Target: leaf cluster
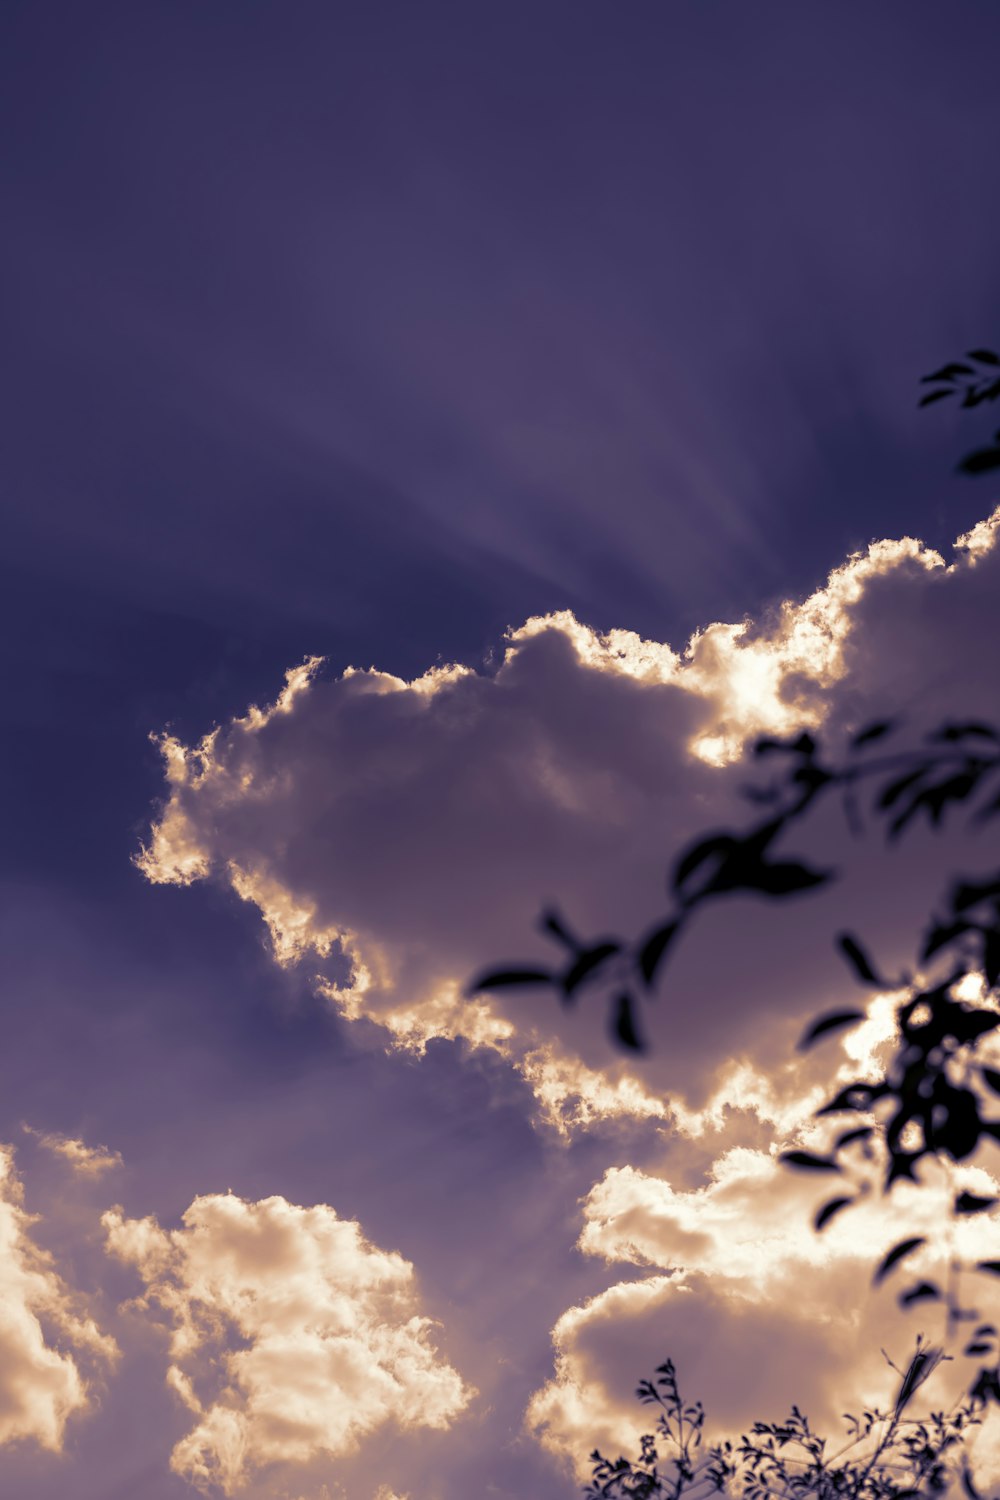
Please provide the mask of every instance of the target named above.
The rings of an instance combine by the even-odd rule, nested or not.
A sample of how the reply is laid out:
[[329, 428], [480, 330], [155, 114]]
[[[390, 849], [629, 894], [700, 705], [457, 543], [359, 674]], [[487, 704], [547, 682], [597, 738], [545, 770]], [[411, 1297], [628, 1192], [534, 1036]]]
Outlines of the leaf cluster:
[[[1000, 357], [992, 350], [983, 348], [970, 351], [963, 360], [949, 363], [922, 378], [922, 383], [931, 387], [920, 399], [918, 405], [923, 407], [948, 399], [955, 398], [963, 409], [975, 408], [983, 402], [1000, 400]], [[971, 474], [984, 473], [1000, 467], [1000, 429], [992, 443], [967, 454], [958, 465], [960, 472]]]
[[960, 1481], [970, 1500], [979, 1500], [964, 1444], [981, 1419], [978, 1399], [968, 1397], [948, 1412], [936, 1412], [923, 1421], [909, 1420], [904, 1415], [908, 1402], [942, 1357], [919, 1338], [891, 1410], [865, 1409], [860, 1416], [846, 1415], [848, 1442], [831, 1452], [828, 1440], [815, 1432], [797, 1405], [782, 1422], [755, 1422], [748, 1433], [701, 1450], [705, 1414], [701, 1403], [684, 1405], [671, 1360], [660, 1366], [654, 1381], [643, 1381], [636, 1392], [641, 1400], [660, 1404], [655, 1432], [642, 1435], [637, 1460], [607, 1458], [596, 1449], [591, 1455], [592, 1477], [583, 1494], [590, 1500], [697, 1500], [712, 1494], [737, 1495], [749, 1500], [909, 1500], [913, 1497], [944, 1494]]

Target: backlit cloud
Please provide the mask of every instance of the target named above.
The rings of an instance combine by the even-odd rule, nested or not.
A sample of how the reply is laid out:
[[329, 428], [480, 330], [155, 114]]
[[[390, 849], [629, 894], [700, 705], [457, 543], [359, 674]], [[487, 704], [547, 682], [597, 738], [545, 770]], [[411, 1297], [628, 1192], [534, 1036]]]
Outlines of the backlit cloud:
[[[926, 1277], [944, 1285], [951, 1254], [970, 1264], [994, 1254], [1000, 1223], [996, 1212], [949, 1224], [951, 1199], [957, 1187], [992, 1196], [1000, 1186], [988, 1163], [929, 1175], [925, 1188], [899, 1183], [888, 1200], [871, 1197], [834, 1218], [820, 1235], [811, 1227], [816, 1205], [844, 1188], [781, 1166], [777, 1153], [801, 1137], [775, 1132], [766, 1148], [734, 1146], [720, 1151], [697, 1186], [677, 1186], [666, 1176], [625, 1166], [609, 1169], [584, 1202], [580, 1249], [609, 1263], [649, 1268], [654, 1274], [616, 1284], [561, 1316], [554, 1329], [555, 1373], [528, 1405], [527, 1428], [583, 1480], [594, 1442], [612, 1457], [635, 1449], [650, 1420], [634, 1400], [635, 1384], [669, 1357], [677, 1367], [685, 1399], [707, 1401], [710, 1437], [732, 1436], [759, 1419], [780, 1420], [796, 1402], [822, 1431], [837, 1439], [842, 1431], [841, 1412], [892, 1403], [895, 1379], [880, 1350], [887, 1347], [904, 1364], [918, 1328], [946, 1344], [945, 1315], [937, 1303], [901, 1316], [893, 1293]], [[871, 1272], [893, 1242], [923, 1233], [928, 1245], [907, 1259], [905, 1270], [885, 1288], [871, 1289]], [[967, 1387], [977, 1366], [960, 1358], [927, 1384], [927, 1402], [944, 1404]], [[967, 1291], [984, 1319], [997, 1317], [1000, 1297], [981, 1275]], [[991, 1430], [980, 1447], [982, 1459], [998, 1437]], [[800, 1119], [809, 1115], [803, 1098]]]
[[301, 1208], [277, 1196], [253, 1204], [231, 1194], [198, 1197], [185, 1214], [181, 1230], [163, 1230], [154, 1218], [129, 1219], [116, 1209], [104, 1216], [110, 1252], [136, 1268], [147, 1288], [138, 1306], [165, 1314], [171, 1329], [168, 1383], [195, 1421], [174, 1449], [170, 1463], [176, 1473], [199, 1488], [220, 1487], [227, 1495], [241, 1488], [261, 1466], [282, 1462], [302, 1465], [319, 1456], [351, 1456], [366, 1437], [391, 1423], [402, 1429], [447, 1427], [467, 1405], [473, 1394], [433, 1347], [431, 1322], [419, 1313], [412, 1266], [398, 1254], [382, 1251], [365, 1239], [357, 1222], [341, 1220], [327, 1204]]
[[[821, 925], [807, 913], [799, 935], [800, 964], [783, 955], [786, 981], [747, 977], [740, 1006], [731, 1001], [726, 952], [714, 943], [678, 977], [683, 1006], [708, 1004], [703, 1030], [685, 1025], [647, 1068], [627, 1063], [608, 1048], [602, 1013], [558, 1013], [547, 996], [465, 999], [464, 984], [486, 962], [529, 944], [540, 901], [558, 896], [586, 933], [608, 925], [631, 928], [656, 914], [666, 854], [707, 824], [746, 819], [738, 758], [752, 737], [821, 724], [830, 713], [856, 724], [892, 702], [913, 710], [931, 692], [935, 703], [979, 704], [995, 689], [1000, 589], [995, 515], [959, 540], [951, 563], [913, 538], [876, 542], [844, 563], [807, 600], [783, 602], [760, 621], [708, 625], [680, 651], [622, 630], [597, 633], [565, 612], [531, 620], [508, 634], [501, 660], [487, 669], [437, 667], [410, 683], [374, 669], [327, 677], [316, 658], [291, 671], [277, 702], [216, 728], [195, 746], [161, 738], [169, 791], [138, 864], [150, 881], [183, 884], [217, 878], [260, 910], [278, 963], [307, 963], [319, 989], [349, 1018], [376, 1022], [403, 1048], [418, 1051], [433, 1037], [457, 1037], [502, 1052], [533, 1086], [540, 1114], [565, 1132], [616, 1115], [639, 1121], [666, 1117], [663, 1098], [681, 1079], [706, 1085], [714, 1028], [732, 1025], [734, 1047], [786, 1048], [790, 1032], [768, 1032], [767, 1015], [802, 1014], [805, 953], [815, 953]], [[742, 936], [774, 954], [773, 928], [753, 917]], [[828, 973], [818, 981], [817, 998], [836, 981]], [[915, 857], [905, 879], [917, 881], [922, 863]]]
[[91, 1406], [92, 1375], [104, 1375], [119, 1354], [114, 1339], [102, 1332], [61, 1276], [51, 1256], [41, 1249], [33, 1236], [34, 1217], [23, 1208], [23, 1190], [14, 1166], [13, 1149], [0, 1146], [0, 1445], [24, 1439], [58, 1452], [63, 1448], [68, 1420]]

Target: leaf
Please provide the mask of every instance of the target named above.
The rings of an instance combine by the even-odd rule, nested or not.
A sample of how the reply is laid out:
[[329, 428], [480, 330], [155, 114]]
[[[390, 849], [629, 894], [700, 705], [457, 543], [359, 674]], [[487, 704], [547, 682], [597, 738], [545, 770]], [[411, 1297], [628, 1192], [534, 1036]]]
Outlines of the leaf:
[[647, 984], [651, 984], [665, 952], [681, 925], [679, 920], [673, 920], [656, 929], [648, 936], [639, 952], [638, 961], [641, 972]]
[[548, 932], [572, 951], [579, 953], [581, 946], [568, 929], [557, 912], [549, 908], [542, 914], [539, 924], [542, 930]]
[[987, 349], [977, 349], [968, 352], [968, 357], [982, 364], [993, 366], [1000, 366], [1000, 357], [994, 351]]
[[1000, 445], [973, 450], [957, 466], [960, 472], [972, 474], [978, 474], [988, 472], [1000, 467]]
[[570, 996], [578, 986], [610, 957], [621, 951], [621, 944], [615, 941], [600, 944], [581, 953], [562, 977], [562, 987], [566, 995]]
[[948, 723], [926, 737], [932, 742], [958, 742], [967, 738], [987, 738], [995, 742], [1000, 738], [995, 727], [981, 721], [970, 721], [966, 722]]
[[988, 988], [993, 989], [1000, 983], [1000, 930], [992, 928], [985, 931], [983, 945], [983, 972]]
[[613, 1034], [624, 1047], [636, 1052], [644, 1052], [644, 1044], [637, 1031], [634, 1022], [631, 996], [626, 992], [619, 996], [616, 1003], [612, 1029]]
[[[851, 742], [852, 748], [858, 748], [888, 734], [895, 728], [896, 720], [883, 720], [874, 722], [855, 734]], [[939, 394], [951, 394], [948, 392], [943, 392]]]
[[866, 983], [884, 987], [884, 982], [875, 970], [866, 954], [856, 939], [850, 933], [841, 933], [837, 939], [837, 943], [860, 980]]
[[881, 1283], [892, 1269], [906, 1256], [927, 1242], [924, 1236], [910, 1237], [899, 1242], [887, 1252], [874, 1273], [873, 1280], [873, 1286]]
[[806, 1151], [797, 1150], [780, 1153], [779, 1160], [786, 1165], [802, 1170], [829, 1172], [840, 1172], [840, 1166], [830, 1158], [822, 1157]]
[[[833, 1113], [850, 1111], [861, 1112], [869, 1110], [874, 1100], [888, 1092], [888, 1084], [874, 1085], [856, 1082], [839, 1091], [828, 1103], [816, 1111], [818, 1117]], [[799, 1048], [804, 1045], [800, 1041]]]
[[944, 398], [952, 396], [957, 393], [955, 387], [944, 387], [930, 392], [924, 395], [917, 403], [919, 408], [922, 408], [939, 401]]
[[892, 806], [902, 795], [907, 790], [926, 774], [927, 768], [923, 767], [909, 773], [892, 781], [883, 789], [877, 801], [878, 809], [886, 810]]
[[955, 1198], [953, 1206], [953, 1212], [958, 1215], [966, 1215], [988, 1211], [995, 1206], [998, 1200], [993, 1196], [981, 1196], [964, 1191]]
[[[1000, 1404], [1000, 1379], [996, 1370], [982, 1369], [969, 1392], [971, 1396], [985, 1404], [990, 1396]], [[972, 1492], [967, 1489], [967, 1494]]]
[[469, 986], [468, 991], [470, 995], [483, 991], [525, 985], [552, 984], [556, 978], [550, 971], [528, 968], [517, 968], [489, 971], [480, 976]]
[[956, 374], [972, 374], [973, 372], [970, 367], [957, 363], [949, 363], [938, 370], [920, 378], [920, 383], [927, 383], [944, 380], [952, 380]]
[[1000, 1260], [984, 1260], [977, 1262], [977, 1269], [995, 1275], [1000, 1276]]
[[834, 1144], [834, 1150], [838, 1151], [847, 1145], [871, 1137], [873, 1131], [871, 1126], [862, 1126], [848, 1130], [839, 1135]]
[[992, 1347], [991, 1343], [974, 1340], [967, 1345], [963, 1351], [965, 1356], [977, 1356], [992, 1353]]
[[995, 897], [1000, 897], [1000, 879], [992, 878], [981, 882], [961, 881], [954, 886], [950, 898], [953, 909], [958, 912], [967, 910], [985, 900]]
[[845, 1207], [855, 1201], [851, 1196], [842, 1196], [828, 1200], [817, 1212], [814, 1221], [814, 1227], [816, 1231], [821, 1231], [829, 1221]]
[[929, 931], [925, 939], [921, 957], [925, 960], [929, 959], [943, 947], [953, 942], [962, 935], [974, 929], [973, 924], [966, 921], [958, 921], [952, 923], [936, 924]]
[[798, 1045], [799, 1050], [805, 1050], [821, 1037], [836, 1029], [855, 1024], [865, 1019], [865, 1013], [856, 1009], [828, 1012], [815, 1021], [803, 1036]]
[[690, 847], [676, 865], [673, 876], [673, 887], [677, 891], [695, 870], [706, 860], [714, 855], [724, 856], [732, 851], [738, 841], [732, 835], [721, 834], [707, 837]]
[[935, 1284], [928, 1281], [922, 1281], [899, 1295], [898, 1302], [901, 1307], [908, 1307], [919, 1301], [939, 1299], [941, 1295], [940, 1290]]
[[765, 894], [776, 896], [793, 894], [812, 888], [829, 880], [833, 872], [815, 870], [801, 863], [790, 861], [759, 865], [752, 878], [748, 878], [745, 882], [749, 888], [758, 890]]

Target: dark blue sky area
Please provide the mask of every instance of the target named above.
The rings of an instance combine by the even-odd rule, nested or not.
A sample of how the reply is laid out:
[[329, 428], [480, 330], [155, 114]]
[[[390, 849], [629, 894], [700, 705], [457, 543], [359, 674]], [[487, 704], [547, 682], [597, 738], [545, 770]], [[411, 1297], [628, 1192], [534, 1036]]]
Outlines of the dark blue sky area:
[[4, 316], [3, 752], [11, 762], [6, 875], [137, 908], [129, 920], [174, 924], [176, 903], [142, 887], [127, 864], [161, 777], [146, 734], [170, 721], [188, 735], [274, 691], [283, 668], [308, 653], [414, 673], [439, 657], [475, 660], [526, 613], [569, 605], [598, 626], [628, 625], [681, 645], [689, 628], [809, 588], [856, 543], [908, 529], [942, 543], [984, 512], [984, 492], [951, 473], [974, 419], [913, 409], [918, 375], [972, 343], [990, 342], [1000, 312], [998, 175], [1000, 15], [992, 4], [512, 6], [241, 4], [5, 6], [0, 49]]
[[[0, 20], [0, 139], [4, 553], [0, 572], [6, 929], [8, 1027], [0, 1085], [0, 1139], [41, 1108], [43, 1127], [108, 1136], [155, 1172], [157, 1133], [176, 1097], [141, 1078], [168, 1066], [235, 1120], [270, 1065], [303, 1076], [310, 1130], [322, 1119], [316, 1029], [337, 1033], [262, 953], [256, 919], [219, 895], [148, 888], [129, 864], [163, 780], [148, 734], [171, 722], [187, 737], [277, 691], [283, 670], [307, 654], [414, 674], [439, 658], [478, 662], [508, 624], [563, 606], [600, 627], [627, 626], [680, 646], [693, 627], [808, 591], [855, 545], [909, 531], [941, 546], [986, 513], [990, 494], [953, 474], [956, 458], [984, 434], [976, 416], [914, 409], [919, 375], [972, 345], [996, 343], [1000, 318], [1000, 9], [992, 1], [860, 3], [399, 4], [257, 3], [250, 1], [46, 5], [6, 0]], [[206, 1160], [248, 1193], [268, 1186], [222, 1154]], [[406, 1106], [417, 1120], [442, 1093], [432, 1069]], [[170, 1179], [178, 1196], [219, 1186], [209, 1168]], [[357, 1064], [371, 1089], [388, 1088], [375, 1055]], [[440, 1108], [425, 1129], [450, 1137]], [[194, 1014], [213, 1018], [192, 1041]], [[72, 1067], [91, 1045], [86, 1078]]]

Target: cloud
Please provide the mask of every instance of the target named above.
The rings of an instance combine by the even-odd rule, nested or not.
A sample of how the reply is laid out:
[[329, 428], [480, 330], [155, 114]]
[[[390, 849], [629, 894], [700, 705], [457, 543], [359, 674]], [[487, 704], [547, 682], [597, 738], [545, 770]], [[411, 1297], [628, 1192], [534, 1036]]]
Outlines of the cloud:
[[[780, 1420], [796, 1402], [820, 1431], [837, 1440], [843, 1430], [841, 1412], [892, 1403], [896, 1379], [880, 1352], [886, 1346], [905, 1363], [918, 1327], [945, 1343], [945, 1315], [938, 1304], [901, 1317], [893, 1293], [926, 1277], [944, 1287], [953, 1254], [969, 1265], [995, 1254], [1000, 1218], [996, 1212], [953, 1222], [949, 1208], [956, 1188], [995, 1195], [1000, 1183], [982, 1164], [929, 1174], [923, 1188], [900, 1182], [889, 1199], [871, 1196], [832, 1220], [821, 1235], [811, 1228], [817, 1204], [845, 1188], [781, 1166], [779, 1151], [802, 1140], [801, 1133], [773, 1131], [766, 1147], [723, 1146], [696, 1186], [677, 1186], [668, 1175], [627, 1166], [610, 1168], [585, 1199], [579, 1249], [608, 1263], [653, 1269], [656, 1274], [620, 1282], [563, 1314], [553, 1330], [555, 1374], [531, 1399], [526, 1414], [527, 1429], [582, 1480], [589, 1471], [587, 1456], [596, 1444], [611, 1457], [634, 1451], [651, 1422], [634, 1400], [635, 1383], [669, 1357], [675, 1362], [685, 1400], [705, 1400], [710, 1441], [737, 1434], [758, 1419]], [[926, 1235], [927, 1243], [884, 1288], [871, 1290], [871, 1272], [891, 1245], [914, 1233]], [[945, 1405], [968, 1385], [975, 1367], [960, 1359], [942, 1369], [925, 1391], [927, 1402]], [[985, 1319], [997, 1317], [1000, 1295], [980, 1276], [964, 1292]], [[990, 1430], [985, 1447], [995, 1447], [999, 1434]], [[809, 1116], [803, 1097], [799, 1118]]]
[[39, 1131], [25, 1124], [22, 1129], [36, 1140], [40, 1146], [68, 1163], [74, 1171], [84, 1177], [95, 1178], [123, 1164], [120, 1152], [110, 1151], [105, 1146], [89, 1147], [81, 1140], [53, 1132]]
[[[559, 1013], [545, 996], [465, 999], [463, 985], [487, 961], [529, 946], [540, 901], [557, 896], [585, 934], [609, 927], [632, 931], [657, 914], [665, 854], [708, 825], [746, 820], [739, 755], [752, 737], [833, 722], [856, 724], [892, 703], [918, 711], [929, 693], [935, 704], [990, 707], [998, 671], [998, 512], [958, 541], [952, 562], [912, 538], [878, 541], [846, 561], [807, 600], [783, 602], [757, 622], [708, 625], [681, 651], [623, 630], [596, 632], [566, 612], [533, 619], [509, 633], [500, 659], [478, 672], [459, 665], [435, 668], [410, 683], [374, 669], [328, 677], [315, 657], [290, 672], [276, 703], [218, 727], [195, 746], [161, 738], [169, 791], [137, 863], [151, 882], [182, 884], [215, 878], [259, 909], [277, 962], [307, 964], [319, 989], [349, 1019], [376, 1023], [401, 1047], [418, 1051], [434, 1037], [458, 1037], [505, 1054], [535, 1091], [538, 1113], [567, 1135], [607, 1118], [667, 1120], [666, 1094], [710, 1088], [719, 1028], [729, 1028], [728, 1048], [779, 1056], [791, 1034], [778, 1023], [843, 980], [812, 962], [831, 920], [807, 902], [800, 932], [781, 947], [782, 979], [772, 971], [785, 916], [734, 907], [729, 944], [695, 941], [675, 966], [679, 1014], [702, 1013], [704, 1028], [679, 1027], [647, 1066], [627, 1062], [608, 1048], [602, 1008]], [[887, 933], [901, 941], [941, 856], [911, 857], [900, 892], [883, 901]], [[742, 946], [763, 964], [745, 964], [738, 1005], [727, 966]], [[871, 859], [868, 885], [885, 877]], [[871, 910], [871, 889], [856, 907]]]
[[92, 1383], [87, 1372], [102, 1373], [115, 1362], [118, 1352], [114, 1339], [103, 1333], [59, 1274], [51, 1256], [39, 1247], [32, 1236], [32, 1226], [38, 1221], [23, 1208], [23, 1190], [14, 1166], [13, 1148], [0, 1146], [0, 1445], [25, 1439], [56, 1452], [63, 1450], [68, 1419], [89, 1409]]
[[217, 1484], [227, 1495], [241, 1488], [261, 1466], [282, 1462], [304, 1464], [319, 1456], [343, 1457], [353, 1454], [364, 1439], [391, 1421], [402, 1428], [447, 1428], [474, 1395], [432, 1346], [430, 1320], [418, 1313], [413, 1267], [398, 1254], [379, 1250], [363, 1237], [358, 1223], [341, 1219], [327, 1204], [301, 1208], [277, 1196], [253, 1203], [230, 1194], [197, 1197], [185, 1214], [181, 1230], [163, 1230], [154, 1218], [129, 1219], [117, 1208], [104, 1216], [109, 1252], [137, 1269], [147, 1288], [138, 1306], [161, 1309], [171, 1325], [168, 1384], [196, 1421], [172, 1451], [172, 1470], [202, 1490]]

